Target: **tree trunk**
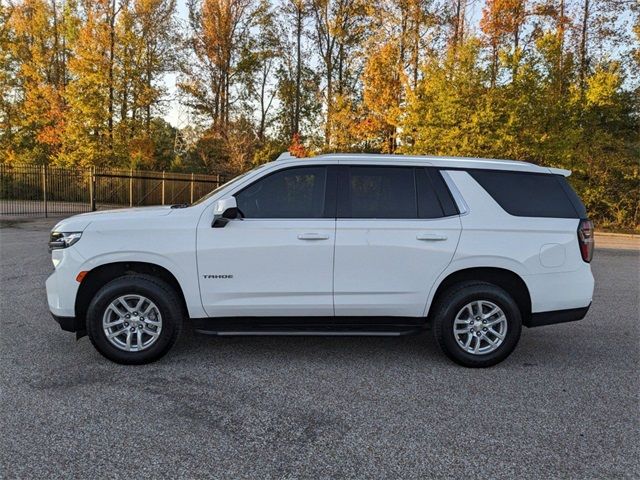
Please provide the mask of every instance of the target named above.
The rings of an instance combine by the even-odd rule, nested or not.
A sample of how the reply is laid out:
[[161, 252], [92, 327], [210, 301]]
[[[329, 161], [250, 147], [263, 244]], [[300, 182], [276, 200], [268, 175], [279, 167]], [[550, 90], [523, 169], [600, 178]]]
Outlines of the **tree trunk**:
[[[147, 48], [146, 75], [146, 85], [148, 90], [147, 93], [151, 90], [152, 80], [152, 56], [149, 45]], [[145, 128], [147, 136], [150, 136], [150, 131], [151, 129], [150, 125], [151, 121], [151, 100], [147, 99], [146, 109]]]
[[456, 12], [456, 17], [454, 23], [454, 37], [453, 42], [455, 47], [462, 43], [464, 35], [464, 28], [465, 6], [464, 2], [467, 0], [456, 0], [455, 10]]
[[266, 85], [269, 75], [269, 69], [264, 65], [262, 73], [261, 87], [260, 100], [260, 115], [258, 135], [259, 140], [262, 144], [264, 142], [266, 119], [266, 113], [267, 108], [265, 104], [265, 99]]
[[497, 41], [493, 40], [492, 43], [492, 52], [491, 57], [492, 55], [491, 68], [491, 87], [495, 89], [497, 79], [498, 65], [498, 46]]
[[344, 47], [342, 43], [340, 43], [338, 51], [338, 78], [337, 93], [342, 96], [343, 90], [343, 75], [344, 53]]
[[108, 87], [109, 91], [108, 100], [108, 147], [111, 161], [113, 161], [114, 151], [113, 133], [114, 117], [114, 68], [115, 46], [115, 27], [116, 9], [115, 0], [112, 0], [110, 7], [109, 32], [109, 55], [108, 78]]
[[581, 91], [584, 91], [587, 66], [587, 41], [588, 29], [589, 11], [590, 5], [589, 0], [584, 0], [583, 14], [581, 31], [580, 48], [580, 70], [579, 74]]
[[514, 35], [514, 46], [513, 51], [514, 55], [512, 69], [512, 80], [514, 80], [517, 76], [519, 64], [518, 66], [518, 62], [519, 62], [517, 58], [519, 45], [519, 40], [520, 26], [518, 23], [515, 27], [513, 35]]
[[59, 86], [61, 72], [60, 71], [60, 54], [58, 24], [57, 6], [55, 0], [52, 1], [53, 25], [54, 45], [53, 50], [54, 66], [53, 64], [54, 74], [53, 84], [57, 87]]
[[327, 74], [327, 110], [325, 128], [325, 145], [330, 146], [331, 132], [332, 107], [333, 95], [333, 81], [332, 83], [333, 69], [332, 61], [330, 53], [326, 60]]
[[399, 49], [399, 57], [400, 67], [403, 68], [405, 67], [406, 43], [407, 31], [407, 15], [406, 11], [402, 11], [402, 16], [400, 28]]
[[297, 11], [296, 12], [296, 87], [294, 104], [295, 106], [292, 134], [299, 133], [301, 93], [301, 48], [302, 26], [302, 4], [300, 1], [296, 6]]
[[565, 0], [560, 0], [560, 5], [559, 20], [558, 31], [560, 47], [560, 52], [558, 62], [558, 80], [559, 96], [562, 96], [564, 92], [564, 51], [565, 29], [564, 23], [565, 9]]
[[420, 17], [420, 8], [418, 4], [415, 5], [413, 32], [412, 60], [413, 80], [413, 87], [414, 91], [417, 87], [419, 68], [419, 59], [420, 37], [420, 28], [421, 24]]

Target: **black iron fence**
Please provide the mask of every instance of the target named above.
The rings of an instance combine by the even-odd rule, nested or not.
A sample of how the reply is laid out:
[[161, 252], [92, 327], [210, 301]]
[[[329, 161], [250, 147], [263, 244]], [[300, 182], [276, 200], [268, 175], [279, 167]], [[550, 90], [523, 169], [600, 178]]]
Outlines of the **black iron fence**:
[[154, 205], [167, 205], [179, 203], [191, 203], [220, 185], [223, 181], [220, 175], [191, 174], [97, 168], [93, 167], [75, 168], [35, 165], [14, 165], [0, 164], [0, 215], [11, 216], [25, 215], [42, 216], [71, 214], [113, 208]]

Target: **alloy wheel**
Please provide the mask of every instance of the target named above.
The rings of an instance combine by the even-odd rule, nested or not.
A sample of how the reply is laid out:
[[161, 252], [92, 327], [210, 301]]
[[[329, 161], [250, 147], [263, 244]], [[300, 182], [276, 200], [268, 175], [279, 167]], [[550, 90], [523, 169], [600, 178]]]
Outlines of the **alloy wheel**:
[[149, 298], [136, 294], [130, 294], [118, 297], [109, 304], [105, 310], [102, 321], [102, 327], [107, 340], [118, 349], [130, 352], [137, 352], [145, 350], [155, 343], [159, 337], [162, 330], [162, 317], [157, 306]]
[[494, 303], [486, 300], [476, 300], [465, 305], [456, 315], [453, 326], [453, 332], [457, 343], [465, 352], [476, 355], [491, 353], [500, 347], [506, 338], [508, 324], [507, 319], [502, 309]]

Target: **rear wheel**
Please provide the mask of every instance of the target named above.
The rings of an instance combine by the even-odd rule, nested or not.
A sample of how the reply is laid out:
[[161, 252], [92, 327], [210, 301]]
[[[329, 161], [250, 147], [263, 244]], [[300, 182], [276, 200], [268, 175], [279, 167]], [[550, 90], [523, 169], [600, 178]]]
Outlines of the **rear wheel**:
[[118, 278], [110, 282], [100, 289], [90, 303], [87, 314], [87, 333], [97, 350], [105, 357], [118, 363], [129, 364], [142, 364], [152, 362], [163, 356], [175, 342], [181, 330], [182, 318], [180, 303], [175, 291], [166, 283], [154, 277], [146, 275], [131, 275]]
[[433, 330], [436, 340], [446, 355], [458, 364], [469, 367], [488, 367], [496, 364], [507, 358], [517, 345], [521, 331], [521, 314], [515, 301], [505, 290], [492, 284], [483, 282], [464, 282], [449, 289], [438, 302], [435, 309]]

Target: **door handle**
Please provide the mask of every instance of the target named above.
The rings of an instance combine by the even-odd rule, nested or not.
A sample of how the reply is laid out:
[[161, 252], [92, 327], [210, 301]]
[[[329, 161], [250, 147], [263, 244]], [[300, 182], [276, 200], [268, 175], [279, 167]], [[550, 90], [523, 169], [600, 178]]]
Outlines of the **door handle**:
[[447, 240], [447, 236], [445, 235], [438, 234], [432, 233], [423, 233], [416, 236], [417, 240], [428, 241], [442, 241]]
[[324, 240], [329, 239], [329, 235], [324, 234], [312, 233], [303, 233], [305, 234], [300, 234], [296, 237], [301, 240]]

